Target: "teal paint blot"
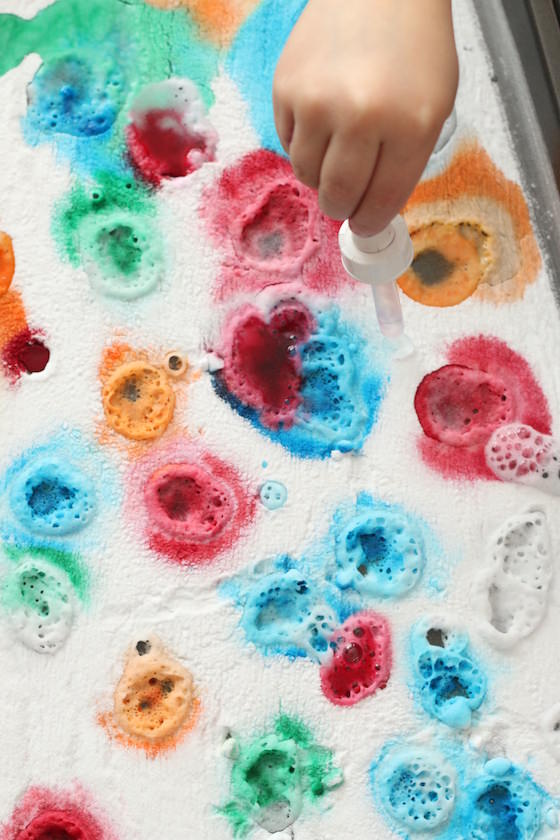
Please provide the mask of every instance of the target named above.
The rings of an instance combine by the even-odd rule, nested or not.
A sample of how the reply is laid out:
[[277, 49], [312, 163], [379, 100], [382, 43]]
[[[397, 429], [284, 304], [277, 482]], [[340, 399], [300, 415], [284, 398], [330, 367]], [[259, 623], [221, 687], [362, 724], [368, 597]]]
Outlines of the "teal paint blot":
[[260, 489], [260, 499], [265, 508], [271, 510], [275, 510], [283, 507], [287, 500], [287, 489], [283, 483], [271, 480], [264, 483]]

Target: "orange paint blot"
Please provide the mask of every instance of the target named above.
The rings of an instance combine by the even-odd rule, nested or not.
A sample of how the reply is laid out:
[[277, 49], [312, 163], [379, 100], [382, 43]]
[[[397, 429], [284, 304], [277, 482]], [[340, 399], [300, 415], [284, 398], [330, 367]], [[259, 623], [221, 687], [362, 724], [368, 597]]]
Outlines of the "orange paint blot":
[[541, 258], [533, 232], [527, 205], [519, 185], [507, 179], [477, 143], [470, 143], [460, 149], [444, 172], [419, 184], [406, 205], [404, 212], [415, 250], [412, 266], [398, 281], [401, 288], [409, 297], [425, 305], [442, 307], [456, 305], [470, 296], [495, 303], [510, 302], [521, 298], [527, 285], [535, 281], [541, 265]]
[[154, 758], [162, 752], [174, 748], [196, 724], [200, 713], [200, 702], [196, 695], [193, 678], [189, 671], [169, 655], [157, 638], [153, 637], [149, 640], [137, 642], [128, 653], [123, 674], [115, 690], [113, 711], [99, 714], [97, 720], [112, 739], [125, 746], [143, 750], [149, 758]]
[[181, 8], [188, 10], [197, 23], [204, 34], [210, 39], [220, 44], [227, 44], [231, 41], [242, 22], [258, 4], [259, 0], [147, 0], [151, 5], [158, 8], [170, 10]]
[[28, 327], [25, 310], [20, 294], [10, 289], [0, 296], [0, 348], [6, 344], [16, 335], [24, 331]]
[[15, 270], [15, 260], [12, 241], [11, 237], [4, 232], [0, 232], [0, 297], [6, 293], [12, 281]]

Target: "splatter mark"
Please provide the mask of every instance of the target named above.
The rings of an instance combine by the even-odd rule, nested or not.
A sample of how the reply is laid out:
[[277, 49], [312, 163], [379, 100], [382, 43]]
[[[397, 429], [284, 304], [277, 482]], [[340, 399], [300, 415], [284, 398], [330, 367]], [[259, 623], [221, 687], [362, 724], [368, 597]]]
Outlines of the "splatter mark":
[[231, 739], [231, 754], [233, 762], [231, 777], [231, 800], [216, 810], [228, 819], [235, 838], [247, 836], [253, 827], [260, 826], [272, 834], [289, 827], [297, 820], [308, 804], [312, 805], [325, 797], [330, 790], [339, 786], [343, 780], [342, 772], [334, 765], [333, 753], [328, 749], [317, 744], [310, 730], [298, 719], [283, 714], [275, 720], [273, 729], [246, 742]]
[[499, 759], [487, 762], [484, 772], [470, 784], [465, 793], [462, 811], [462, 823], [467, 829], [468, 840], [483, 837], [489, 840], [531, 840], [536, 837], [541, 827], [543, 806], [548, 798], [525, 771]]
[[557, 762], [560, 762], [560, 704], [559, 702], [546, 711], [541, 720], [541, 730], [544, 742], [549, 752]]
[[398, 597], [407, 593], [418, 584], [426, 563], [426, 552], [423, 532], [426, 530], [413, 517], [397, 506], [375, 501], [366, 494], [360, 494], [356, 506], [350, 513], [341, 511], [335, 514], [333, 532], [336, 560], [336, 570], [333, 576], [335, 585], [343, 590], [351, 588], [361, 597]]
[[269, 480], [261, 486], [259, 494], [261, 502], [268, 510], [277, 510], [285, 505], [287, 498], [287, 490], [284, 484], [280, 482], [272, 480]]
[[123, 674], [115, 690], [113, 712], [100, 715], [98, 720], [112, 738], [124, 745], [144, 750], [148, 757], [154, 758], [162, 752], [174, 748], [196, 724], [200, 710], [200, 702], [197, 698], [192, 674], [176, 660], [170, 656], [156, 637], [152, 636], [140, 651], [137, 644], [133, 645], [127, 655]]
[[178, 379], [184, 376], [189, 369], [188, 359], [178, 351], [170, 351], [165, 358], [165, 368], [168, 375]]
[[[272, 86], [275, 69], [283, 47], [305, 5], [305, 0], [286, 0], [280, 5], [274, 0], [264, 0], [248, 18], [238, 32], [227, 57], [226, 68], [249, 105], [252, 122], [260, 138], [261, 145], [278, 153], [283, 153], [275, 128], [272, 101]], [[255, 67], [259, 67], [259, 72], [255, 72]]]
[[213, 101], [211, 82], [218, 72], [219, 49], [199, 37], [198, 26], [184, 10], [165, 12], [140, 2], [116, 3], [111, 0], [91, 0], [85, 9], [81, 0], [57, 0], [28, 20], [12, 15], [2, 15], [0, 19], [0, 76], [17, 65], [27, 54], [35, 52], [41, 56], [42, 64], [29, 87], [29, 109], [23, 125], [26, 139], [32, 145], [55, 141], [58, 153], [71, 160], [76, 172], [90, 176], [102, 171], [127, 171], [124, 134], [127, 118], [124, 102], [144, 86], [167, 78], [172, 74], [190, 79], [200, 91], [206, 106]]
[[8, 290], [12, 281], [15, 270], [15, 259], [12, 240], [10, 236], [4, 232], [0, 232], [0, 297], [5, 294]]
[[50, 351], [43, 339], [43, 334], [38, 331], [33, 331], [28, 327], [15, 334], [4, 346], [2, 352], [2, 364], [7, 377], [13, 382], [17, 381], [21, 375], [37, 373], [44, 371], [50, 359]]
[[164, 9], [175, 9], [182, 6], [189, 11], [198, 24], [203, 34], [207, 37], [221, 45], [226, 45], [230, 42], [238, 28], [245, 18], [258, 4], [259, 0], [147, 0], [151, 5]]
[[11, 566], [2, 582], [1, 601], [15, 636], [27, 647], [39, 653], [54, 654], [62, 647], [71, 631], [77, 602], [76, 597], [83, 601], [87, 600], [90, 576], [78, 556], [62, 551], [28, 546], [24, 548], [4, 548], [4, 553]]
[[222, 595], [233, 599], [242, 611], [240, 625], [248, 642], [254, 644], [264, 655], [282, 655], [290, 658], [307, 657], [314, 661], [319, 661], [329, 652], [328, 643], [338, 619], [325, 602], [320, 586], [314, 579], [299, 568], [291, 558], [284, 556], [278, 558], [270, 564], [258, 564], [254, 569], [224, 583], [221, 588]]
[[253, 520], [256, 508], [256, 494], [251, 492], [234, 467], [210, 453], [181, 439], [174, 439], [168, 444], [151, 451], [133, 466], [128, 485], [127, 510], [145, 536], [152, 550], [174, 562], [187, 565], [198, 565], [212, 561], [225, 550], [230, 550]]
[[498, 480], [514, 482], [532, 487], [556, 496], [560, 495], [560, 443], [551, 436], [538, 432], [529, 425], [514, 423], [497, 428], [488, 441], [485, 450], [486, 464]]
[[102, 396], [104, 412], [108, 424], [117, 433], [132, 440], [149, 440], [159, 437], [165, 430], [172, 419], [175, 403], [174, 392], [163, 370], [142, 361], [135, 361], [119, 366], [108, 379], [103, 388]]
[[78, 183], [58, 207], [53, 230], [61, 248], [73, 266], [82, 265], [93, 287], [103, 295], [123, 300], [132, 300], [147, 294], [163, 282], [165, 272], [162, 243], [157, 223], [155, 202], [149, 192], [132, 180], [105, 173], [85, 187]]
[[532, 509], [526, 513], [509, 518], [490, 539], [490, 557], [488, 565], [476, 578], [474, 589], [475, 603], [480, 616], [479, 630], [490, 643], [501, 649], [511, 648], [521, 639], [531, 634], [541, 622], [547, 609], [548, 590], [552, 574], [551, 546], [546, 516], [540, 509]]
[[214, 386], [218, 394], [263, 433], [300, 457], [327, 457], [333, 450], [354, 451], [361, 449], [375, 421], [384, 392], [383, 362], [378, 358], [372, 359], [363, 339], [356, 330], [342, 321], [337, 307], [330, 307], [314, 314], [299, 301], [282, 300], [266, 315], [250, 305], [244, 305], [230, 315], [223, 329], [217, 353], [224, 361], [224, 367], [214, 374]]
[[384, 617], [372, 611], [363, 611], [350, 617], [341, 628], [335, 631], [330, 640], [332, 659], [321, 666], [321, 683], [323, 692], [331, 703], [341, 706], [350, 706], [385, 688], [390, 677], [392, 660], [391, 638], [389, 624]]
[[76, 467], [60, 458], [51, 458], [43, 456], [28, 461], [14, 476], [10, 484], [10, 504], [14, 515], [25, 528], [36, 534], [50, 536], [66, 535], [79, 530], [89, 523], [94, 516], [97, 509], [94, 486], [90, 479]]
[[406, 205], [404, 213], [414, 245], [415, 257], [412, 266], [399, 280], [400, 288], [412, 299], [429, 306], [454, 306], [470, 296], [495, 303], [509, 302], [523, 297], [526, 286], [535, 281], [542, 262], [532, 230], [528, 208], [519, 185], [505, 178], [483, 149], [474, 143], [461, 148], [444, 172], [419, 184]]
[[458, 793], [456, 772], [446, 758], [435, 749], [429, 749], [421, 746], [390, 743], [384, 747], [379, 757], [372, 766], [370, 776], [373, 794], [389, 824], [401, 831], [424, 834], [439, 830], [447, 824], [455, 808]]
[[467, 635], [459, 630], [451, 629], [447, 624], [436, 619], [427, 619], [420, 622], [413, 630], [411, 643], [415, 688], [425, 712], [453, 728], [465, 728], [471, 726], [473, 713], [480, 707], [486, 696], [486, 677], [472, 656]]
[[126, 131], [128, 149], [134, 165], [144, 179], [157, 186], [165, 179], [185, 176], [199, 168], [206, 162], [214, 159], [217, 137], [205, 114], [204, 107], [196, 88], [190, 80], [173, 78], [162, 82], [149, 85], [140, 92], [133, 102], [129, 113], [130, 121]]
[[224, 300], [241, 291], [257, 291], [269, 286], [299, 280], [305, 288], [333, 297], [343, 288], [355, 285], [342, 268], [338, 243], [339, 223], [324, 216], [319, 211], [316, 194], [297, 181], [288, 162], [271, 152], [260, 150], [250, 153], [224, 171], [219, 181], [207, 188], [203, 194], [201, 213], [206, 219], [214, 244], [223, 251], [222, 268], [215, 290], [217, 300]]
[[496, 429], [515, 420], [529, 425], [539, 432], [549, 433], [551, 421], [546, 399], [527, 362], [500, 340], [485, 336], [475, 336], [460, 339], [452, 344], [448, 352], [449, 364], [425, 376], [416, 392], [414, 406], [425, 436], [419, 441], [423, 460], [448, 478], [495, 479], [494, 473], [488, 467], [485, 454], [485, 446]]
[[2, 826], [0, 836], [2, 840], [69, 840], [116, 840], [116, 836], [89, 796], [77, 783], [68, 790], [51, 789], [37, 786], [28, 789], [14, 811], [9, 823]]

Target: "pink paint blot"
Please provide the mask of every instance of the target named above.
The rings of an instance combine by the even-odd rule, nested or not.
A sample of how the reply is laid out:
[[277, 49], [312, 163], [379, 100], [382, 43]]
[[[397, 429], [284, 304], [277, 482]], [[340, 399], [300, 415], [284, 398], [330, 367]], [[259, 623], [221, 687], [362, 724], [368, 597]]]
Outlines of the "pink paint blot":
[[46, 368], [50, 358], [50, 351], [41, 338], [39, 333], [34, 332], [27, 328], [14, 336], [4, 347], [2, 354], [2, 361], [5, 372], [12, 382], [17, 381], [22, 374], [31, 374], [41, 372]]
[[230, 549], [253, 520], [256, 510], [257, 494], [249, 491], [234, 468], [215, 456], [181, 440], [175, 441], [152, 451], [134, 466], [131, 476], [127, 506], [128, 515], [144, 533], [152, 550], [180, 564], [199, 565], [212, 561], [223, 551]]
[[385, 688], [390, 677], [392, 660], [391, 635], [387, 619], [372, 611], [363, 611], [352, 616], [347, 620], [342, 628], [334, 632], [330, 643], [333, 650], [332, 659], [320, 668], [321, 683], [323, 692], [329, 701], [335, 705], [350, 706]]
[[267, 319], [259, 310], [252, 306], [244, 306], [230, 317], [223, 331], [223, 346], [220, 351], [224, 361], [221, 378], [230, 393], [245, 405], [256, 410], [263, 425], [276, 429], [282, 424], [286, 429], [293, 425], [295, 413], [302, 400], [299, 391], [301, 384], [301, 358], [297, 351], [299, 346], [308, 340], [315, 326], [314, 317], [302, 303], [288, 300], [280, 303], [273, 309]]
[[448, 354], [449, 364], [425, 376], [416, 390], [414, 406], [425, 436], [420, 440], [420, 451], [425, 462], [448, 478], [494, 479], [495, 475], [486, 464], [485, 446], [496, 429], [516, 421], [530, 425], [539, 432], [549, 433], [551, 420], [546, 399], [527, 362], [503, 342], [493, 337], [476, 336], [458, 340], [451, 347]]
[[30, 788], [14, 812], [9, 824], [2, 827], [1, 840], [116, 840], [113, 831], [98, 817], [93, 815], [93, 807], [86, 793], [77, 785], [69, 792], [57, 792], [40, 787]]
[[223, 300], [240, 291], [257, 291], [271, 285], [299, 280], [307, 288], [333, 297], [342, 287], [355, 285], [342, 268], [338, 244], [338, 230], [341, 224], [320, 214], [315, 193], [297, 181], [288, 162], [270, 151], [260, 150], [246, 155], [240, 162], [225, 170], [218, 183], [204, 192], [202, 211], [216, 245], [224, 250], [223, 266], [215, 291], [216, 299]]

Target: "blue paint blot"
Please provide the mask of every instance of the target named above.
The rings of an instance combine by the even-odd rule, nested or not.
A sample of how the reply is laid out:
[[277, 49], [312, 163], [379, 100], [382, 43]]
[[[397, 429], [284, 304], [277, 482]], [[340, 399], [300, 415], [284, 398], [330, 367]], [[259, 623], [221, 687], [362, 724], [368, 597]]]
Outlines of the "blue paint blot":
[[92, 481], [80, 471], [62, 458], [43, 458], [29, 461], [15, 476], [10, 488], [9, 498], [12, 512], [23, 526], [36, 534], [50, 536], [66, 535], [79, 530], [89, 523], [95, 514], [96, 508], [95, 493]]
[[260, 500], [265, 507], [270, 510], [275, 510], [283, 507], [287, 499], [287, 490], [284, 484], [277, 481], [271, 480], [266, 482], [261, 486], [260, 493]]
[[275, 128], [272, 101], [273, 78], [277, 63], [285, 43], [306, 4], [306, 0], [265, 0], [246, 21], [239, 31], [231, 47], [226, 64], [227, 69], [249, 105], [252, 122], [259, 136], [263, 147], [284, 155]]
[[257, 567], [253, 572], [226, 582], [221, 588], [222, 594], [233, 598], [242, 610], [240, 622], [247, 641], [253, 644], [266, 655], [280, 654], [291, 658], [308, 657], [318, 660], [328, 651], [328, 643], [338, 621], [322, 600], [320, 588], [312, 578], [300, 570], [289, 557], [279, 557], [271, 566]]
[[543, 793], [526, 773], [512, 765], [506, 773], [492, 773], [487, 770], [466, 789], [465, 802], [462, 813], [462, 823], [467, 829], [466, 837], [470, 840], [530, 840], [536, 836], [541, 826], [541, 818], [543, 799]]
[[100, 71], [98, 62], [87, 63], [76, 55], [69, 54], [42, 65], [28, 87], [28, 100], [27, 121], [30, 128], [47, 135], [59, 133], [80, 137], [91, 137], [103, 134], [112, 127], [120, 107], [120, 93], [122, 86], [122, 75], [116, 65], [107, 72]]
[[472, 713], [480, 707], [486, 695], [487, 680], [481, 669], [472, 656], [467, 635], [423, 620], [412, 632], [412, 645], [413, 669], [416, 687], [422, 705], [426, 712], [451, 727], [458, 728], [468, 727], [472, 722]]
[[390, 823], [413, 834], [429, 832], [442, 828], [448, 821], [455, 808], [457, 791], [455, 770], [437, 750], [420, 747], [390, 744], [384, 748], [378, 760], [372, 765], [370, 776], [373, 793]]
[[399, 506], [374, 501], [369, 496], [362, 494], [356, 507], [350, 515], [335, 517], [334, 537], [337, 569], [334, 582], [341, 589], [351, 588], [361, 595], [377, 597], [399, 597], [410, 591], [420, 581], [426, 562], [426, 554], [422, 526]]
[[316, 332], [300, 348], [302, 385], [301, 390], [302, 403], [297, 407], [294, 425], [288, 428], [272, 429], [263, 425], [258, 412], [244, 404], [227, 390], [219, 371], [213, 377], [215, 391], [242, 416], [246, 418], [266, 436], [279, 443], [292, 453], [304, 458], [325, 458], [336, 450], [344, 452], [359, 451], [363, 446], [377, 418], [388, 378], [385, 370], [387, 356], [377, 352], [374, 358], [364, 339], [355, 328], [341, 320], [338, 307], [330, 307], [318, 314], [314, 313], [317, 325]]

